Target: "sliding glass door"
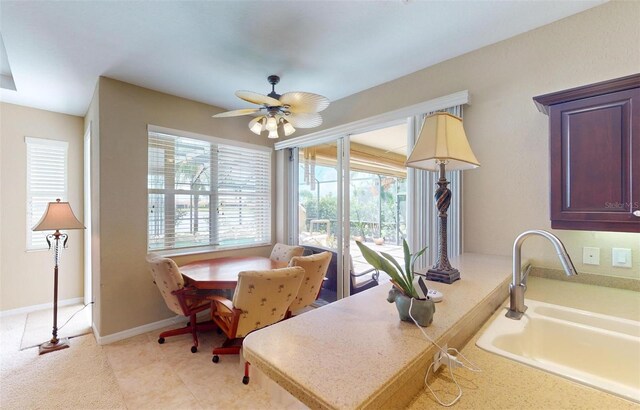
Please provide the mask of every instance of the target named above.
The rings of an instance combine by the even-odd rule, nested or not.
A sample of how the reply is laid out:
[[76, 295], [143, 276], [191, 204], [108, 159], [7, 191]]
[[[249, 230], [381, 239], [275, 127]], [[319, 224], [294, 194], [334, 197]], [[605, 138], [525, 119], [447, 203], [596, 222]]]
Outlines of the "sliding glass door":
[[407, 146], [407, 122], [401, 122], [397, 124], [316, 144], [297, 147], [292, 150], [290, 174], [293, 180], [290, 186], [294, 199], [289, 205], [293, 211], [291, 239], [304, 247], [307, 254], [328, 251], [332, 252], [333, 256], [319, 300], [320, 305], [363, 291], [389, 279], [383, 272], [378, 273], [364, 259], [356, 243], [360, 241], [373, 249], [391, 254], [403, 263], [402, 241], [407, 237], [407, 170], [405, 165]]
[[332, 258], [318, 302], [319, 305], [332, 302], [341, 297], [343, 285], [342, 275], [343, 235], [344, 228], [343, 223], [344, 210], [343, 205], [343, 182], [342, 157], [341, 152], [344, 140], [340, 139], [332, 142], [305, 147], [297, 149], [296, 161], [297, 173], [297, 244], [304, 246], [307, 254], [328, 251], [332, 253]]
[[[320, 296], [329, 301], [354, 294], [363, 289], [362, 282], [373, 279], [369, 267], [355, 243], [360, 240], [373, 249], [391, 254], [403, 263], [402, 241], [406, 239], [411, 249], [416, 250], [428, 246], [428, 251], [415, 263], [416, 271], [425, 272], [437, 257], [438, 232], [437, 228], [438, 214], [433, 198], [438, 176], [434, 173], [404, 166], [408, 154], [419, 137], [426, 113], [444, 110], [462, 118], [462, 105], [468, 102], [468, 92], [464, 91], [401, 109], [402, 113], [384, 114], [378, 116], [276, 143], [276, 150], [288, 149], [289, 166], [282, 171], [288, 180], [287, 188], [282, 190], [282, 197], [287, 204], [284, 224], [289, 243], [329, 250], [335, 254], [332, 262], [337, 274], [327, 279], [326, 290]], [[449, 257], [462, 252], [461, 205], [462, 175], [447, 173], [453, 195], [448, 221], [448, 241]], [[380, 273], [378, 284], [388, 279], [384, 273]]]
[[357, 293], [389, 280], [388, 276], [383, 272], [378, 273], [366, 262], [355, 242], [360, 241], [373, 250], [390, 254], [403, 266], [404, 260], [402, 241], [407, 237], [407, 194], [407, 170], [405, 166], [407, 147], [407, 123], [383, 127], [362, 133], [350, 135], [350, 159], [349, 163], [350, 183], [349, 189], [350, 201], [349, 222], [352, 236], [350, 250], [351, 271], [351, 294]]

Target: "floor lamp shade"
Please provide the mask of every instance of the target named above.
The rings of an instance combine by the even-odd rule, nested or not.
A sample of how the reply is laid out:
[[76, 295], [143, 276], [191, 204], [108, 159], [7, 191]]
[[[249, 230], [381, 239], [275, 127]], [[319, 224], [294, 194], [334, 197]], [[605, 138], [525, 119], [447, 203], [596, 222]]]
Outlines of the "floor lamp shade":
[[66, 245], [68, 236], [59, 230], [81, 229], [85, 229], [84, 225], [76, 218], [68, 202], [62, 202], [58, 198], [55, 202], [49, 202], [44, 214], [38, 223], [31, 229], [35, 231], [54, 231], [54, 233], [47, 235], [47, 241], [50, 249], [53, 245], [54, 251], [54, 290], [53, 313], [53, 324], [52, 339], [39, 346], [39, 354], [43, 354], [70, 347], [68, 338], [58, 339], [57, 314], [58, 290], [58, 273], [60, 253]]
[[451, 266], [448, 259], [447, 244], [447, 211], [450, 205], [451, 195], [445, 175], [445, 167], [449, 170], [461, 170], [477, 168], [480, 164], [472, 151], [463, 128], [462, 119], [446, 112], [439, 112], [426, 117], [418, 139], [406, 162], [406, 166], [433, 171], [439, 171], [438, 187], [435, 193], [436, 206], [439, 212], [439, 244], [438, 259], [435, 264], [427, 273], [427, 279], [447, 283], [452, 283], [460, 278], [460, 272]]
[[44, 214], [40, 220], [32, 229], [34, 231], [50, 231], [76, 229], [85, 229], [84, 225], [76, 218], [68, 202], [61, 202], [58, 198], [55, 202], [50, 202]]

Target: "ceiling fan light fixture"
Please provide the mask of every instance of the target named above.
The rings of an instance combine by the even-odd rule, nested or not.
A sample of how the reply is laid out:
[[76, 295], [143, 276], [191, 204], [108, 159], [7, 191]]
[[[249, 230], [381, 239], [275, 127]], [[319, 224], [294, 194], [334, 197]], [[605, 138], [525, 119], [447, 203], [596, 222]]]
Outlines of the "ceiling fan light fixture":
[[274, 131], [269, 131], [268, 138], [272, 139], [276, 139], [280, 137], [279, 136], [277, 130], [272, 130]]
[[283, 131], [285, 136], [288, 136], [294, 133], [295, 132], [295, 128], [287, 121], [283, 119], [282, 121], [283, 123]]
[[262, 116], [264, 117], [261, 118], [250, 126], [250, 130], [254, 133], [258, 135], [259, 135], [265, 130], [266, 122], [266, 117]]
[[[271, 116], [267, 119], [266, 124], [266, 130], [273, 132], [277, 130], [277, 128], [278, 124], [276, 118], [273, 116]], [[272, 138], [271, 135], [270, 138]]]

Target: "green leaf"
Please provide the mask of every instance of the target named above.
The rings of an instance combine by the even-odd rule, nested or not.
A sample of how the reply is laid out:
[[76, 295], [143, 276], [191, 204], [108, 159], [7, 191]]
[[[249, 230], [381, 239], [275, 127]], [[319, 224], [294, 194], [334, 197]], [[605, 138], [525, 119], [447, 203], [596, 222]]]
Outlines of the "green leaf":
[[403, 271], [400, 265], [397, 261], [393, 256], [389, 254], [384, 252], [380, 252], [381, 255], [391, 262], [392, 262], [399, 272], [403, 272]]
[[367, 262], [375, 268], [388, 274], [402, 289], [406, 294], [411, 295], [414, 293], [412, 287], [410, 288], [403, 278], [392, 264], [376, 252], [372, 250], [362, 243], [360, 242], [355, 242], [361, 251], [363, 256]]
[[403, 248], [404, 254], [405, 270], [409, 276], [410, 273], [411, 275], [411, 265], [410, 263], [411, 259], [411, 255], [409, 247], [407, 242], [406, 239], [403, 239]]
[[393, 263], [393, 264], [397, 269], [402, 279], [402, 283], [398, 283], [404, 288], [402, 289], [412, 289], [412, 286], [409, 286], [409, 282], [400, 265], [394, 257], [389, 254], [384, 252], [380, 252], [380, 254], [386, 258], [388, 260]]
[[414, 293], [416, 292], [413, 288], [413, 266], [411, 263], [411, 253], [406, 239], [403, 239], [403, 243], [404, 259], [405, 264], [406, 278], [407, 282], [411, 283], [411, 288]]
[[412, 256], [411, 263], [411, 269], [413, 273], [415, 261], [427, 250], [428, 246], [426, 246], [420, 251]]

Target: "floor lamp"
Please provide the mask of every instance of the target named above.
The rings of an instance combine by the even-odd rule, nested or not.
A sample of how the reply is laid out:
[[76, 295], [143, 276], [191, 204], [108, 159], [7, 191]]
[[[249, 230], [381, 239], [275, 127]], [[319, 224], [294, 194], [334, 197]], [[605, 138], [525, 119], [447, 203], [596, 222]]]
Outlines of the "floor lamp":
[[432, 171], [439, 171], [438, 187], [435, 193], [436, 206], [439, 212], [439, 247], [438, 258], [434, 266], [428, 270], [426, 277], [431, 280], [450, 284], [459, 279], [460, 275], [459, 271], [451, 266], [448, 258], [447, 243], [447, 211], [449, 207], [451, 198], [451, 192], [448, 188], [449, 183], [445, 175], [445, 165], [448, 170], [462, 170], [475, 168], [480, 165], [472, 151], [466, 137], [462, 123], [462, 119], [446, 112], [438, 112], [425, 118], [423, 126], [418, 139], [406, 163], [407, 166]]
[[49, 202], [47, 208], [41, 219], [32, 229], [34, 231], [56, 231], [46, 236], [46, 240], [51, 250], [53, 240], [54, 258], [54, 290], [53, 313], [53, 324], [52, 339], [40, 345], [39, 350], [39, 355], [69, 347], [69, 342], [68, 338], [58, 339], [57, 334], [58, 330], [57, 325], [58, 285], [58, 266], [62, 248], [66, 247], [68, 235], [60, 232], [60, 230], [79, 229], [85, 229], [84, 225], [76, 218], [68, 202], [61, 202], [59, 198], [54, 202]]

